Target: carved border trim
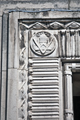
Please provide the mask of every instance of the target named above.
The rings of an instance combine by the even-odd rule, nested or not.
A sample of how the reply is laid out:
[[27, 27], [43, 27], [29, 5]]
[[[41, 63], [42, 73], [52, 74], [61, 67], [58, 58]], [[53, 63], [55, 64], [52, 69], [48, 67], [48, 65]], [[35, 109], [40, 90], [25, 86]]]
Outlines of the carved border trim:
[[54, 29], [52, 30], [56, 29], [55, 30], [61, 29], [65, 29], [69, 28], [72, 29], [76, 29], [80, 28], [80, 23], [75, 21], [67, 22], [69, 23], [65, 24], [60, 22], [54, 21], [56, 22], [52, 22], [48, 24], [47, 25], [43, 23], [37, 22], [34, 23], [29, 25], [25, 23], [21, 22], [20, 21], [20, 25], [24, 25], [23, 26], [27, 28], [25, 29], [32, 29], [36, 30], [45, 29]]

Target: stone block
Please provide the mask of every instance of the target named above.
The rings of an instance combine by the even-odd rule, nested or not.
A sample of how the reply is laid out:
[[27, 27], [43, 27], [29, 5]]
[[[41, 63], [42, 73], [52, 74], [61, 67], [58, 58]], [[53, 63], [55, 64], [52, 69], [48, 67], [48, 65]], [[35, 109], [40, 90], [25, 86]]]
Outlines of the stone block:
[[2, 74], [2, 83], [1, 92], [2, 90], [1, 95], [1, 120], [5, 120], [5, 108], [6, 110], [5, 105], [6, 101], [5, 103], [6, 99], [5, 101], [6, 97], [6, 71], [3, 71]]
[[[23, 7], [23, 8], [30, 8], [30, 9], [33, 8], [33, 9], [37, 9], [38, 8], [39, 9], [39, 8], [55, 8], [55, 9], [58, 9], [58, 8], [68, 8], [68, 0], [58, 0], [57, 2], [56, 0], [27, 0], [26, 2], [25, 0], [17, 0], [15, 1], [15, 0], [11, 1], [11, 0], [4, 0], [4, 1], [0, 1], [0, 4], [4, 5], [3, 4], [5, 5], [6, 4], [8, 5], [6, 7], [10, 7], [8, 6], [10, 3], [13, 8], [14, 5], [17, 5], [17, 7], [22, 8]], [[13, 5], [13, 6], [12, 5]]]
[[[18, 54], [19, 56], [19, 51], [18, 47], [19, 43], [17, 42], [19, 42], [18, 37], [18, 29], [17, 31], [18, 27], [18, 22], [19, 21], [15, 20], [15, 16], [18, 20], [19, 14], [20, 13], [10, 13], [9, 16], [9, 25], [10, 23], [9, 28], [9, 52], [8, 50], [9, 55], [9, 59], [8, 68], [18, 68], [19, 64], [18, 62], [19, 60], [18, 56], [19, 58]], [[16, 26], [17, 26], [17, 27], [16, 28]]]
[[71, 0], [70, 3], [70, 9], [80, 9], [80, 0]]
[[[9, 69], [8, 72], [8, 100], [7, 104], [8, 102], [7, 108], [8, 112], [7, 115], [7, 119], [10, 120], [17, 120], [17, 109], [18, 103], [17, 105], [18, 93], [18, 78], [19, 80], [18, 76], [19, 78], [18, 71], [17, 69]], [[14, 117], [13, 118], [13, 116], [14, 116]]]

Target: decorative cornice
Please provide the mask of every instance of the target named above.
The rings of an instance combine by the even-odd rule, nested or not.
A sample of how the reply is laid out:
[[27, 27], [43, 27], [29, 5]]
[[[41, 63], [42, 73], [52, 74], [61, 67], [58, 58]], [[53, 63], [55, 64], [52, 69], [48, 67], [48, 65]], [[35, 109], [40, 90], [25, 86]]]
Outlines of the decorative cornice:
[[26, 29], [40, 30], [43, 29], [49, 29], [54, 30], [65, 29], [69, 28], [70, 29], [76, 29], [80, 28], [80, 23], [78, 22], [73, 21], [68, 23], [65, 25], [65, 23], [63, 23], [55, 21], [56, 22], [52, 22], [48, 24], [39, 22], [36, 22], [32, 24], [29, 24], [29, 25], [25, 23], [21, 22], [20, 21], [20, 25], [24, 25], [22, 26], [26, 27]]
[[36, 29], [34, 30], [38, 29], [36, 30], [41, 29], [47, 29], [47, 26], [46, 25], [39, 22], [35, 22], [34, 24], [26, 25], [28, 24], [21, 23], [19, 23], [27, 28], [25, 29]]

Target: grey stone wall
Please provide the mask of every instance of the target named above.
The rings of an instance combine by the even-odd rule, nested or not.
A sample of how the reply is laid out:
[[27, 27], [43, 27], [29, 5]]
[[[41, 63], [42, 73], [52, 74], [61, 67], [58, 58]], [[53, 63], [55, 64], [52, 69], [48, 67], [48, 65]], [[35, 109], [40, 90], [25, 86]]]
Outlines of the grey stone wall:
[[3, 11], [6, 9], [17, 9], [15, 8], [22, 9], [35, 9], [33, 10], [40, 9], [38, 10], [43, 9], [48, 9], [46, 8], [54, 9], [58, 9], [63, 10], [61, 9], [70, 10], [79, 10], [80, 8], [80, 1], [78, 0], [26, 0], [28, 1], [20, 0], [0, 0], [0, 16], [2, 16]]
[[80, 0], [26, 0], [28, 1], [20, 0], [0, 0], [0, 8], [1, 10], [4, 6], [4, 9], [12, 7], [10, 8], [14, 7], [25, 8], [36, 8], [34, 9], [39, 8], [47, 8], [62, 9], [80, 9]]

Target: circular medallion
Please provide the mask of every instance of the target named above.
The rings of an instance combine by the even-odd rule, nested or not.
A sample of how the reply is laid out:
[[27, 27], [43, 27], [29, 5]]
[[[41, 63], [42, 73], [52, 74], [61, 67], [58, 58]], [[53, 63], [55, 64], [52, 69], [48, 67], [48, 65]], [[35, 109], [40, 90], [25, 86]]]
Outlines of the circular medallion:
[[43, 56], [51, 54], [55, 49], [56, 45], [56, 37], [55, 36], [50, 34], [49, 32], [41, 31], [42, 32], [34, 33], [30, 41], [30, 47], [33, 52], [38, 55]]

